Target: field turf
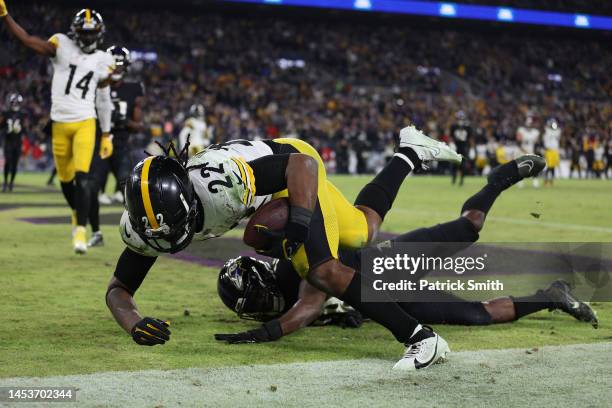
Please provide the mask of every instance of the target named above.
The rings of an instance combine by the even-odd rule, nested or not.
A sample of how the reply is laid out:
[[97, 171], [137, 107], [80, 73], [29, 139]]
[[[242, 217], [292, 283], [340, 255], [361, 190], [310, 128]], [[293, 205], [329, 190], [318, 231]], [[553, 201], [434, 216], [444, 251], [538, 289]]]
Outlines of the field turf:
[[[256, 323], [237, 320], [219, 301], [216, 294], [216, 269], [163, 256], [153, 268], [135, 298], [144, 315], [171, 320], [172, 340], [163, 347], [139, 347], [115, 324], [104, 303], [106, 286], [123, 246], [116, 225], [103, 225], [106, 247], [93, 249], [84, 257], [72, 253], [68, 212], [58, 188], [45, 188], [46, 174], [19, 174], [14, 194], [0, 194], [0, 308], [3, 324], [0, 333], [0, 378], [94, 373], [104, 371], [157, 370], [193, 367], [197, 368], [276, 363], [360, 359], [396, 360], [403, 350], [384, 329], [371, 322], [356, 330], [327, 327], [309, 328], [275, 343], [231, 346], [215, 342], [213, 333], [241, 331], [253, 327]], [[515, 188], [504, 193], [494, 206], [481, 237], [482, 241], [511, 242], [522, 241], [537, 242], [612, 242], [612, 183], [595, 180], [582, 181], [561, 180], [552, 188], [533, 189], [530, 182], [522, 189]], [[612, 304], [596, 303], [601, 328], [596, 330], [563, 314], [544, 311], [512, 324], [474, 328], [454, 326], [436, 326], [437, 331], [447, 339], [454, 351], [488, 349], [523, 348], [612, 341]], [[485, 182], [480, 178], [468, 178], [464, 187], [452, 187], [448, 178], [422, 176], [409, 178], [405, 183], [382, 230], [399, 233], [452, 219], [457, 216], [464, 200]], [[331, 177], [351, 201], [370, 177], [343, 177]], [[118, 214], [122, 207], [103, 207], [103, 214]], [[65, 223], [34, 223], [54, 216]], [[232, 231], [227, 237], [239, 237], [240, 231]], [[201, 244], [204, 254], [208, 243]]]

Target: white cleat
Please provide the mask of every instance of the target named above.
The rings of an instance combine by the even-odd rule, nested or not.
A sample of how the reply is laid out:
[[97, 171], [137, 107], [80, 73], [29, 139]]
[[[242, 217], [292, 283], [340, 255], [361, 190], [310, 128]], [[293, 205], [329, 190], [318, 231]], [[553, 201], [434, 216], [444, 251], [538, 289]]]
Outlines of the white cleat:
[[87, 254], [87, 248], [86, 231], [85, 227], [81, 226], [76, 226], [73, 237], [73, 249], [76, 254]]
[[111, 198], [112, 202], [115, 203], [123, 204], [124, 202], [124, 197], [122, 192], [120, 191], [122, 190], [119, 190], [115, 192]]
[[445, 360], [450, 350], [447, 342], [437, 334], [428, 326], [423, 326], [423, 330], [427, 331], [429, 336], [421, 340], [407, 346], [404, 356], [394, 365], [393, 369], [398, 370], [408, 370], [410, 371], [425, 368], [442, 360]]
[[432, 161], [442, 161], [460, 164], [462, 160], [462, 156], [454, 151], [452, 148], [445, 143], [435, 140], [427, 136], [421, 131], [412, 126], [403, 128], [400, 132], [400, 141], [399, 146], [400, 148], [405, 147], [411, 148], [425, 164]]
[[101, 194], [98, 196], [98, 200], [101, 205], [110, 205], [112, 204], [112, 200], [111, 197], [106, 194]]
[[103, 235], [100, 231], [96, 231], [89, 240], [87, 244], [88, 249], [89, 248], [94, 247], [99, 247], [104, 246], [104, 242]]

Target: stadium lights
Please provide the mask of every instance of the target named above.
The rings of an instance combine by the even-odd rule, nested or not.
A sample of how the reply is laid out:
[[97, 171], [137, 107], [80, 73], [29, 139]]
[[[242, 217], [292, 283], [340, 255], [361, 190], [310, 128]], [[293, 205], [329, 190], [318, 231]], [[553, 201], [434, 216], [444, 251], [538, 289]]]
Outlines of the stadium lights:
[[507, 23], [516, 23], [606, 30], [612, 31], [612, 17], [538, 10], [453, 3], [404, 0], [224, 0], [231, 2], [291, 6], [363, 11], [368, 12], [377, 12], [432, 16], [437, 17], [466, 19], [488, 21], [495, 21]]

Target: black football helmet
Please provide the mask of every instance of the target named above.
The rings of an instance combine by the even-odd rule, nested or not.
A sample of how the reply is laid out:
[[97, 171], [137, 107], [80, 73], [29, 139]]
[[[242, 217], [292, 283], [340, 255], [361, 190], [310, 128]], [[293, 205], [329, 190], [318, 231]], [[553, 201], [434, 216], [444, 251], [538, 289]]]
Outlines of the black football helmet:
[[78, 12], [73, 19], [70, 29], [69, 35], [77, 44], [82, 51], [86, 53], [94, 53], [98, 47], [102, 43], [105, 30], [105, 25], [101, 15], [94, 10], [87, 8]]
[[131, 225], [134, 230], [144, 242], [157, 251], [168, 253], [175, 253], [187, 247], [192, 240], [196, 227], [197, 201], [195, 192], [185, 167], [174, 158], [165, 156], [150, 156], [137, 164], [132, 171], [126, 182], [124, 195]]
[[115, 65], [115, 69], [111, 76], [114, 81], [120, 81], [126, 75], [131, 64], [131, 59], [129, 50], [124, 47], [113, 45], [106, 50], [106, 52], [112, 55], [114, 59]]
[[12, 93], [8, 95], [7, 100], [7, 105], [11, 110], [16, 112], [19, 111], [23, 102], [23, 98], [20, 94], [16, 93]]
[[227, 261], [220, 271], [217, 288], [219, 296], [225, 305], [233, 311], [237, 313], [240, 318], [261, 321], [268, 321], [281, 315], [285, 307], [285, 301], [276, 279], [274, 264], [270, 264], [251, 257], [243, 256]]

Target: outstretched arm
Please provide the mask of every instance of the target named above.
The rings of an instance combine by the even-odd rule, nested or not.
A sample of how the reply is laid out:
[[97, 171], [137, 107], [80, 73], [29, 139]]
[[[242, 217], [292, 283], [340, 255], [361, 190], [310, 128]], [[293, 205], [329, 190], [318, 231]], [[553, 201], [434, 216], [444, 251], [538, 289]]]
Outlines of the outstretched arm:
[[141, 284], [157, 258], [140, 255], [130, 249], [126, 248], [120, 257], [114, 275], [109, 283], [106, 295], [106, 303], [118, 324], [140, 345], [152, 346], [158, 344], [163, 344], [169, 340], [170, 332], [168, 328], [168, 323], [158, 319], [148, 317], [142, 318], [134, 301], [133, 296]]
[[25, 46], [37, 53], [49, 57], [54, 57], [56, 53], [56, 44], [45, 40], [41, 38], [28, 33], [9, 15], [6, 7], [5, 0], [0, 0], [0, 18], [4, 23], [8, 31], [14, 36]]

